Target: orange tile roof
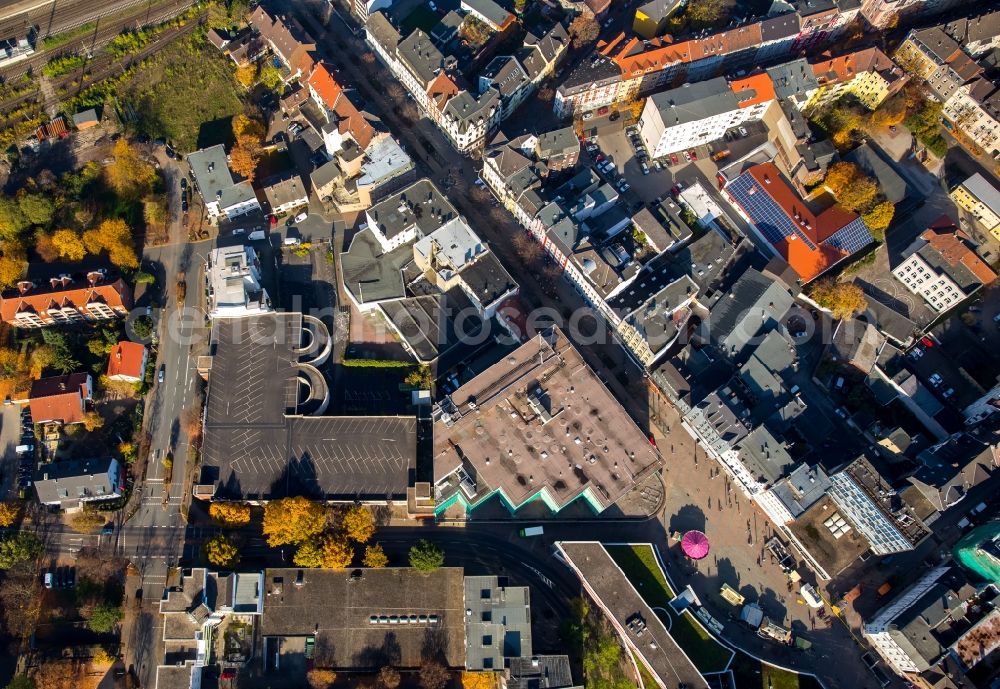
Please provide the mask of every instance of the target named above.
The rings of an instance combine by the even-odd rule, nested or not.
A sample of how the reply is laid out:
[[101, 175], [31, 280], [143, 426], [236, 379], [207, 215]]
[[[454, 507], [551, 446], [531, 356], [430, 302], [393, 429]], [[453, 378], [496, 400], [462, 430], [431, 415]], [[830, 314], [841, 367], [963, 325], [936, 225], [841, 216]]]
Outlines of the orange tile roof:
[[730, 86], [739, 103], [740, 108], [744, 108], [774, 100], [776, 96], [772, 79], [765, 71], [744, 78], [731, 81]]
[[33, 420], [37, 423], [49, 421], [61, 421], [66, 424], [83, 422], [84, 416], [84, 401], [89, 399], [87, 387], [89, 376], [83, 372], [68, 375], [44, 378], [32, 382], [29, 398], [29, 405]]
[[101, 302], [113, 309], [131, 307], [131, 292], [123, 280], [119, 279], [111, 283], [100, 283], [95, 285], [75, 283], [65, 286], [52, 287], [48, 285], [38, 288], [33, 288], [23, 293], [17, 290], [12, 290], [0, 297], [0, 316], [4, 322], [12, 322], [18, 313], [27, 310], [39, 313], [47, 311], [54, 303], [61, 308], [69, 305], [83, 312], [88, 303]]
[[108, 377], [122, 376], [142, 381], [145, 372], [143, 367], [146, 349], [142, 344], [128, 341], [121, 341], [110, 352], [107, 373]]
[[840, 260], [849, 255], [847, 251], [822, 243], [859, 216], [835, 205], [818, 214], [814, 214], [784, 179], [775, 165], [769, 162], [752, 166], [746, 171], [757, 183], [759, 188], [769, 196], [798, 228], [817, 248], [813, 249], [799, 238], [784, 239], [774, 245], [779, 253], [805, 282], [811, 280]]
[[450, 77], [442, 70], [429, 85], [427, 89], [428, 96], [440, 111], [443, 111], [445, 104], [453, 97], [459, 93], [460, 89]]
[[308, 84], [317, 94], [328, 109], [333, 110], [336, 106], [337, 101], [342, 93], [343, 89], [336, 80], [330, 70], [325, 64], [319, 63], [313, 69], [308, 79]]
[[942, 216], [926, 230], [921, 234], [921, 238], [928, 242], [942, 257], [946, 262], [953, 266], [964, 265], [984, 286], [990, 283], [997, 277], [995, 272], [973, 251], [967, 246], [968, 237], [955, 224], [948, 216]]

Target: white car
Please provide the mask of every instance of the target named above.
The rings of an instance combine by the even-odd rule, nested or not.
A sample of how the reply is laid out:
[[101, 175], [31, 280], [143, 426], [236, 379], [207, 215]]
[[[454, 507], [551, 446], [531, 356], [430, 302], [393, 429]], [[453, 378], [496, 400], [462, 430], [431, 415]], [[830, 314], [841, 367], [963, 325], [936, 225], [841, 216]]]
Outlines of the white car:
[[302, 222], [306, 220], [308, 216], [308, 212], [302, 212], [295, 216], [295, 222], [298, 223]]

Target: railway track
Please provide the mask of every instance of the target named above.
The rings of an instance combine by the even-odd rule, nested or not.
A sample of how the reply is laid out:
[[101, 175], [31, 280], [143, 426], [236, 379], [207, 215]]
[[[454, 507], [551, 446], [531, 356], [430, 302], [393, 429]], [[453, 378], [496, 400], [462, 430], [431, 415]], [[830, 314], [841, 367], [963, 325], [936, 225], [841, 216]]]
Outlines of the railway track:
[[[105, 54], [89, 62], [82, 68], [64, 76], [50, 81], [51, 91], [57, 94], [61, 88], [71, 85], [74, 80], [79, 80], [82, 70], [87, 70], [91, 78], [86, 82], [80, 81], [76, 94], [58, 95], [39, 100], [37, 92], [29, 93], [0, 104], [0, 112], [10, 111], [28, 101], [36, 103], [39, 111], [45, 111], [91, 86], [116, 75], [155, 53], [165, 45], [182, 36], [191, 32], [205, 20], [207, 14], [203, 12], [197, 20], [193, 20], [180, 27], [171, 27], [162, 32], [140, 51], [121, 60]], [[10, 125], [5, 122], [0, 128]]]
[[136, 29], [164, 22], [184, 12], [194, 4], [193, 0], [170, 0], [153, 4], [152, 0], [142, 0], [130, 4], [134, 11], [123, 14], [117, 9], [108, 22], [102, 25], [101, 18], [90, 18], [66, 30], [71, 30], [89, 22], [97, 21], [96, 32], [89, 32], [53, 49], [38, 51], [30, 57], [0, 70], [0, 78], [7, 80], [15, 79], [34, 70], [38, 70], [53, 58], [60, 55], [77, 54], [84, 51], [95, 51], [106, 45], [125, 29]]

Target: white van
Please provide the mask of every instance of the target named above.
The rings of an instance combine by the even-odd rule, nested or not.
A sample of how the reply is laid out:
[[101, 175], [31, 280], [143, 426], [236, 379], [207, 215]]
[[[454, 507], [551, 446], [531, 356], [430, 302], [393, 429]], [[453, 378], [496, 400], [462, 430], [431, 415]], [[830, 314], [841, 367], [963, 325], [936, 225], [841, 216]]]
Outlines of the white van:
[[301, 239], [297, 237], [285, 237], [282, 243], [286, 246], [296, 246], [301, 244]]
[[265, 239], [265, 232], [262, 230], [255, 230], [248, 235], [248, 240], [252, 241], [256, 241]]
[[296, 215], [294, 219], [296, 223], [299, 223], [305, 221], [308, 217], [308, 212], [304, 211]]

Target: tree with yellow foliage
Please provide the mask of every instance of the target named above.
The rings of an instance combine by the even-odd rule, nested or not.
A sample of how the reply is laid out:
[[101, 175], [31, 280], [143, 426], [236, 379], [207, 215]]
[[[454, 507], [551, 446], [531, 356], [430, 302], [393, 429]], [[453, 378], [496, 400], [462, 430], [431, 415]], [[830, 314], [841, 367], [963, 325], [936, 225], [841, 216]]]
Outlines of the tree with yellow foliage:
[[346, 538], [330, 534], [325, 535], [307, 540], [300, 545], [293, 557], [293, 562], [296, 566], [313, 568], [344, 569], [349, 566], [353, 560], [354, 552]]
[[307, 683], [311, 689], [328, 689], [336, 681], [337, 675], [335, 671], [329, 669], [315, 668], [307, 671]]
[[215, 521], [221, 525], [230, 528], [243, 526], [249, 523], [251, 518], [251, 510], [250, 506], [244, 503], [234, 502], [212, 502], [209, 508], [209, 516]]
[[21, 280], [25, 273], [27, 267], [27, 263], [22, 254], [6, 253], [0, 257], [0, 288], [7, 288], [12, 286], [16, 283]]
[[248, 89], [256, 82], [257, 74], [257, 70], [254, 64], [247, 63], [236, 68], [235, 77], [238, 83]]
[[885, 236], [885, 232], [893, 220], [895, 209], [894, 205], [888, 201], [883, 201], [875, 204], [870, 210], [862, 214], [863, 221], [870, 231], [875, 239], [882, 241]]
[[847, 319], [867, 309], [867, 300], [861, 288], [852, 283], [837, 282], [831, 279], [827, 279], [816, 282], [810, 291], [810, 297], [822, 307], [831, 311], [834, 317], [839, 320]]
[[125, 138], [121, 138], [115, 145], [113, 152], [113, 161], [105, 170], [106, 177], [110, 187], [120, 196], [124, 198], [137, 198], [150, 190], [156, 179], [156, 172], [153, 166], [142, 159], [137, 149], [132, 146]]
[[15, 523], [20, 511], [20, 507], [19, 503], [10, 501], [0, 503], [0, 527], [6, 528], [10, 527]]
[[106, 250], [108, 253], [110, 262], [119, 267], [135, 269], [139, 267], [139, 261], [135, 251], [132, 231], [123, 219], [107, 219], [95, 228], [87, 230], [83, 233], [82, 242], [89, 253], [98, 254]]
[[261, 155], [261, 149], [259, 145], [248, 139], [240, 139], [230, 152], [229, 161], [229, 165], [232, 171], [251, 182], [254, 180], [258, 163]]
[[275, 547], [283, 545], [301, 543], [321, 533], [326, 525], [326, 514], [323, 506], [303, 496], [285, 498], [267, 503], [265, 507], [262, 528], [270, 546]]
[[52, 236], [52, 242], [58, 253], [60, 258], [70, 261], [80, 261], [86, 256], [86, 248], [79, 233], [69, 229], [57, 229]]
[[829, 167], [824, 183], [837, 200], [840, 205], [849, 210], [856, 212], [862, 212], [868, 209], [875, 200], [878, 194], [878, 187], [872, 179], [863, 174], [856, 164], [846, 162], [837, 162]]
[[240, 560], [237, 546], [228, 538], [223, 534], [217, 534], [206, 541], [203, 547], [203, 551], [205, 558], [209, 564], [218, 567], [228, 567], [235, 566]]
[[84, 415], [83, 424], [88, 433], [98, 430], [104, 426], [104, 419], [97, 411], [89, 411]]
[[388, 565], [388, 558], [381, 545], [376, 544], [366, 546], [362, 561], [363, 566], [369, 568], [382, 568]]
[[234, 136], [238, 141], [242, 138], [249, 138], [259, 143], [262, 140], [266, 133], [263, 125], [260, 121], [253, 119], [244, 114], [237, 114], [232, 119], [231, 126]]
[[347, 510], [342, 519], [341, 523], [344, 533], [347, 538], [360, 543], [365, 543], [371, 538], [374, 533], [375, 529], [374, 517], [369, 509], [361, 505], [354, 505]]
[[495, 689], [498, 685], [498, 674], [495, 672], [472, 672], [462, 671], [460, 678], [463, 689]]

